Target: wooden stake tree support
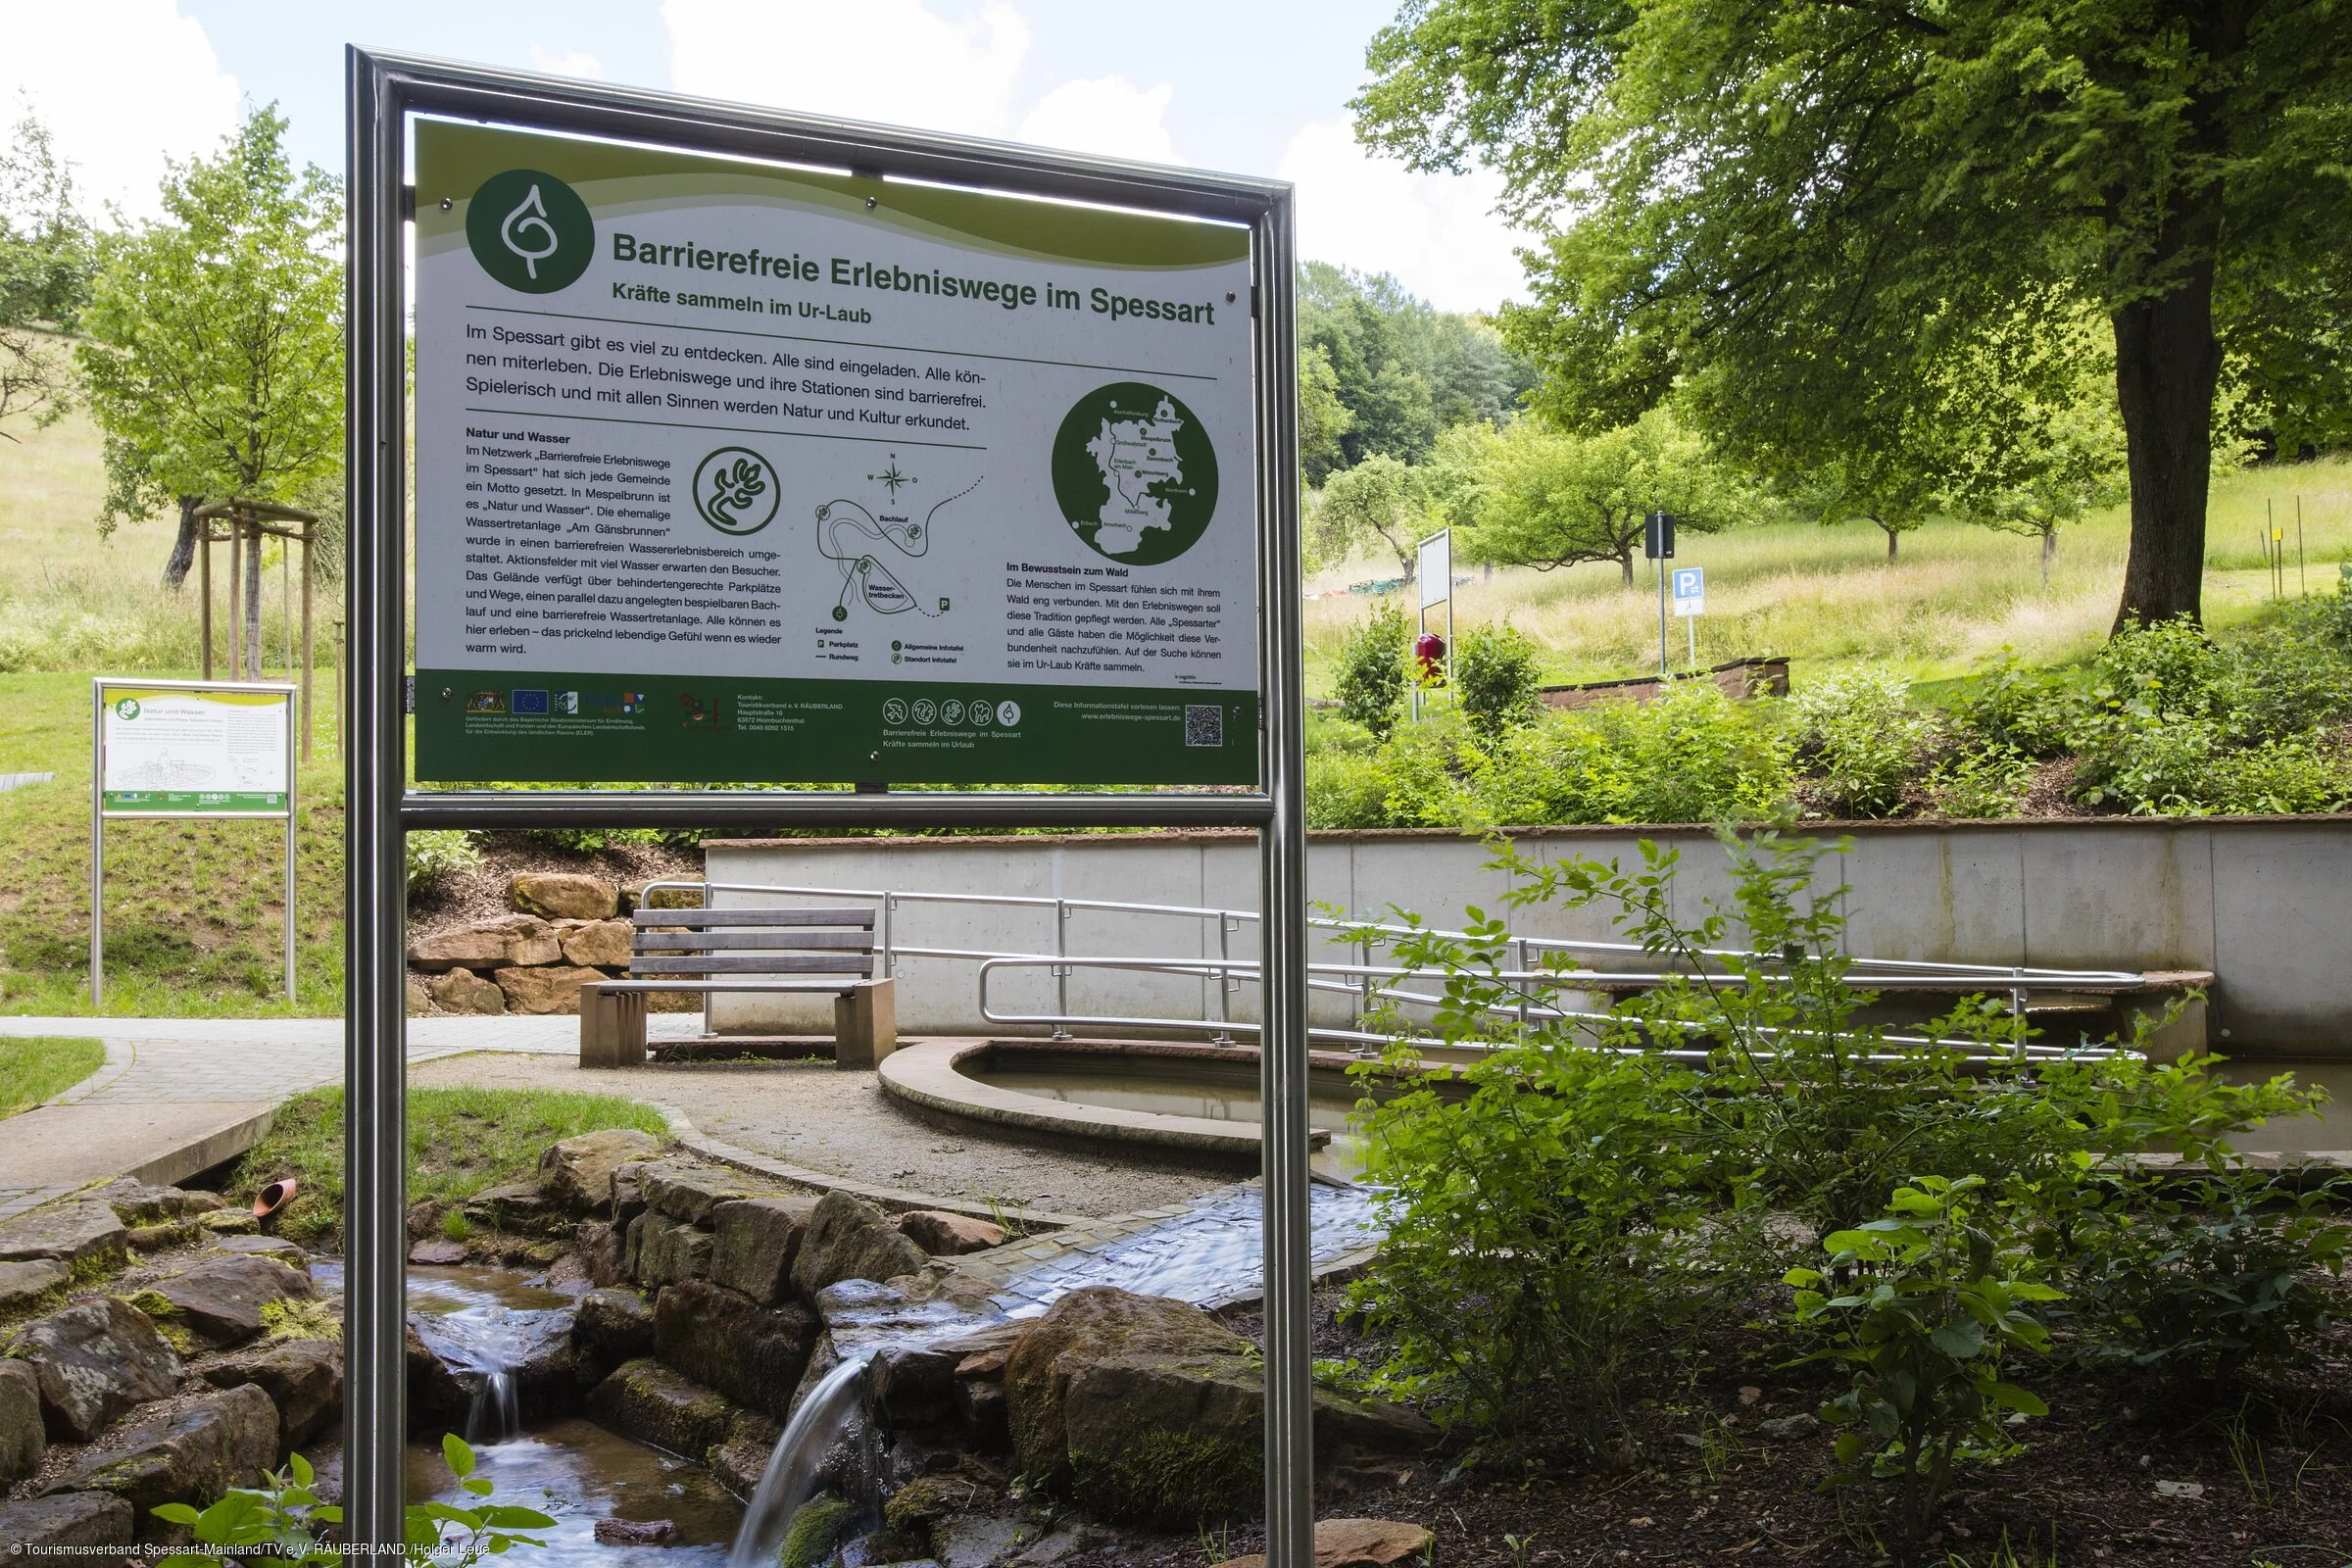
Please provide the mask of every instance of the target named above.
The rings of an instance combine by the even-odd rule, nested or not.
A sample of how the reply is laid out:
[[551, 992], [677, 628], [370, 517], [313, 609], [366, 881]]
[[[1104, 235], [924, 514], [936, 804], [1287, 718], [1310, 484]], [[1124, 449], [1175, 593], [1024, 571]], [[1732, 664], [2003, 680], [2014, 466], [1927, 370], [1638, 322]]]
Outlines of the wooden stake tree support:
[[258, 595], [250, 611], [242, 586], [248, 573], [259, 578], [259, 560], [266, 536], [284, 540], [289, 559], [296, 544], [301, 546], [300, 653], [299, 662], [301, 760], [308, 762], [312, 752], [315, 579], [313, 554], [319, 519], [312, 513], [271, 503], [234, 498], [198, 509], [200, 553], [202, 678], [214, 679], [213, 545], [228, 545], [228, 665], [235, 679], [260, 679], [263, 637], [259, 623]]

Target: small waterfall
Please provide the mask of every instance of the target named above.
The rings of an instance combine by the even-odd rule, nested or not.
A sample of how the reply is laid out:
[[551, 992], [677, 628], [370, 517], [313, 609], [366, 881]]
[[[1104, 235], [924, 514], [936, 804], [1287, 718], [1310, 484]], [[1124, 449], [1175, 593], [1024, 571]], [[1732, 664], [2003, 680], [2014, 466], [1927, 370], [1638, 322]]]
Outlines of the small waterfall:
[[859, 1383], [870, 1357], [845, 1359], [812, 1388], [792, 1414], [748, 1507], [728, 1561], [728, 1568], [773, 1568], [793, 1515], [815, 1494], [818, 1468], [825, 1454], [860, 1411], [863, 1395]]
[[466, 1417], [465, 1438], [467, 1443], [477, 1446], [511, 1441], [522, 1435], [515, 1379], [512, 1371], [502, 1367], [483, 1367], [475, 1370], [482, 1384], [472, 1395]]

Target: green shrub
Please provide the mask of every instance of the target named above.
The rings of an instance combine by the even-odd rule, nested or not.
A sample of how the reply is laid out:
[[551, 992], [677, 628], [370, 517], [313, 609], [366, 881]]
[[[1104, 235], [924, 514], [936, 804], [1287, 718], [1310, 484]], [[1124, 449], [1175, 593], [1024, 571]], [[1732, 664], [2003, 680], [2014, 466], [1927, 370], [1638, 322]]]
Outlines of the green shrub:
[[1774, 704], [1732, 699], [1707, 682], [1680, 682], [1647, 704], [1610, 703], [1580, 710], [1569, 717], [1591, 727], [1611, 756], [1610, 788], [1603, 808], [1588, 820], [1641, 823], [1753, 821], [1779, 817], [1788, 811], [1793, 781], [1788, 746], [1778, 726]]
[[1335, 691], [1345, 716], [1376, 736], [1385, 739], [1396, 725], [1408, 686], [1407, 662], [1412, 636], [1411, 621], [1397, 606], [1384, 603], [1349, 632], [1342, 649]]
[[1507, 624], [1474, 627], [1460, 633], [1453, 651], [1453, 681], [1460, 708], [1474, 736], [1490, 746], [1511, 728], [1526, 723], [1540, 708], [1541, 663], [1537, 645], [1523, 633]]
[[1391, 779], [1380, 756], [1331, 750], [1308, 755], [1304, 760], [1304, 784], [1308, 826], [1320, 829], [1354, 829], [1392, 826], [1388, 805]]
[[468, 834], [462, 830], [415, 830], [405, 836], [404, 855], [407, 890], [415, 894], [444, 879], [469, 874], [479, 868], [483, 857]]
[[1466, 1071], [1467, 1098], [1427, 1085], [1366, 1108], [1367, 1179], [1387, 1192], [1388, 1234], [1375, 1267], [1351, 1289], [1351, 1302], [1395, 1348], [1374, 1383], [1387, 1393], [1418, 1396], [1446, 1420], [1517, 1435], [1543, 1424], [1587, 1457], [1613, 1457], [1625, 1383], [1639, 1348], [1694, 1298], [1683, 1238], [1697, 1218], [1686, 1072], [1552, 1037], [1504, 1045]]
[[1939, 734], [1936, 715], [1911, 704], [1908, 683], [1891, 669], [1858, 668], [1836, 673], [1800, 689], [1790, 700], [1798, 765], [1808, 776], [1808, 791], [1829, 813], [1844, 816], [1879, 816], [1894, 810]]
[[2034, 1278], [2034, 1256], [1984, 1216], [1984, 1179], [1928, 1177], [1895, 1190], [1883, 1217], [1825, 1238], [1828, 1265], [1788, 1271], [1797, 1322], [1830, 1331], [1834, 1343], [1813, 1356], [1850, 1369], [1849, 1388], [1821, 1410], [1824, 1419], [1842, 1427], [1837, 1448], [1842, 1482], [1893, 1481], [1893, 1542], [1897, 1562], [1917, 1562], [1957, 1462], [2000, 1459], [2021, 1449], [2005, 1418], [2048, 1414], [2041, 1398], [2004, 1379], [2004, 1360], [2013, 1352], [2047, 1353], [2050, 1334], [2034, 1310], [2062, 1294]]
[[2081, 680], [2069, 671], [2025, 668], [2011, 649], [2004, 648], [1998, 662], [1959, 682], [1947, 709], [1958, 731], [1985, 749], [2006, 749], [2028, 758], [2044, 759], [2062, 756], [2084, 706]]
[[1965, 747], [1937, 763], [1928, 778], [1928, 793], [1937, 815], [1960, 819], [1988, 819], [2014, 816], [2024, 805], [2034, 774], [2034, 761], [2007, 744], [1995, 742]]

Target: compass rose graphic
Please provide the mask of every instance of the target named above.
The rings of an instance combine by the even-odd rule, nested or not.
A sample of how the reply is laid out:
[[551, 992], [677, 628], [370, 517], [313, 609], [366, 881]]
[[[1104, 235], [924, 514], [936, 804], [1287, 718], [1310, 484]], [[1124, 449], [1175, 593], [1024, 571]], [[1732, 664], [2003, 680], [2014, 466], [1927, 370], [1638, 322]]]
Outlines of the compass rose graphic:
[[898, 488], [917, 482], [913, 476], [907, 475], [899, 470], [895, 462], [895, 454], [891, 454], [889, 463], [881, 473], [867, 475], [868, 481], [880, 483], [888, 489], [894, 501]]

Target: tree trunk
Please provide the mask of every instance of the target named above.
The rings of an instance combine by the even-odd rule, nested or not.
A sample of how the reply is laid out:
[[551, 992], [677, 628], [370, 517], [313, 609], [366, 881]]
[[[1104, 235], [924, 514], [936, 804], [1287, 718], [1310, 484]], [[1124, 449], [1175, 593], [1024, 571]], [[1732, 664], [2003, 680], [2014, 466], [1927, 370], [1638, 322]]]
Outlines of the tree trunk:
[[1886, 538], [1886, 561], [1889, 565], [1896, 564], [1898, 554], [1899, 530], [1880, 523]]
[[262, 534], [255, 529], [244, 554], [245, 638], [245, 660], [247, 668], [243, 678], [258, 681], [263, 672], [261, 609], [262, 605]]
[[1621, 566], [1622, 586], [1630, 592], [1636, 585], [1634, 560], [1630, 546], [1620, 552], [1617, 558]]
[[196, 550], [205, 524], [194, 515], [204, 499], [199, 496], [182, 495], [178, 498], [179, 523], [173, 548], [165, 567], [163, 577], [164, 586], [169, 590], [176, 592], [183, 586], [194, 562]]
[[2055, 524], [2051, 523], [2042, 529], [2040, 537], [2040, 565], [2042, 585], [2046, 592], [2049, 585], [2050, 567], [2056, 552], [2057, 541]]
[[[2131, 498], [2131, 543], [2125, 580], [2114, 630], [2180, 617], [2201, 618], [2201, 588], [2211, 463], [2212, 411], [2222, 353], [2212, 320], [2213, 266], [2209, 259], [2189, 264], [2172, 294], [2125, 306], [2114, 314], [2118, 391], [2126, 436]], [[2184, 238], [2174, 231], [2169, 249], [2175, 256], [2189, 248]]]

